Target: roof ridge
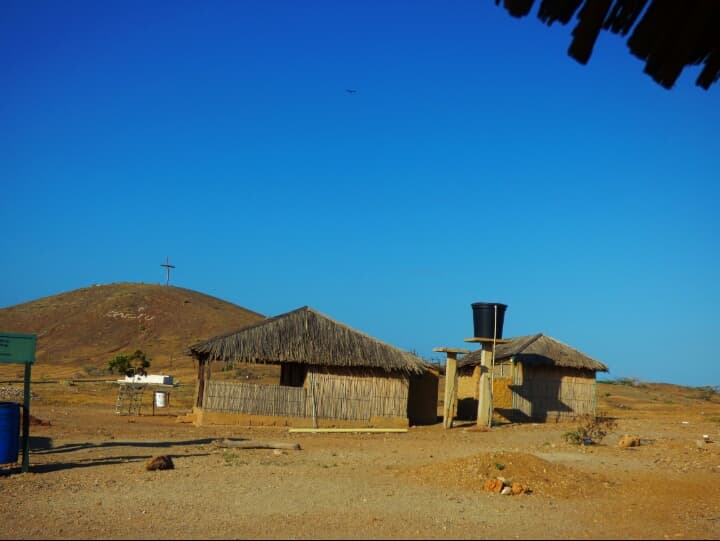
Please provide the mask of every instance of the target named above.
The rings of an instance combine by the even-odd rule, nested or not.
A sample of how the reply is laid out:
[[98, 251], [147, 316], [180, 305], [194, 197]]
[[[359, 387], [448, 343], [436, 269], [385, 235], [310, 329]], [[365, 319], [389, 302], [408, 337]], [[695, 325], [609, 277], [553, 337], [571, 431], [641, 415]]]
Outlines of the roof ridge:
[[[305, 326], [306, 330], [311, 319], [322, 320], [349, 335], [356, 336], [350, 342], [358, 340], [368, 344], [374, 349], [382, 349], [388, 354], [396, 357], [404, 363], [414, 366], [420, 371], [432, 366], [416, 354], [373, 336], [325, 314], [309, 306], [306, 305], [234, 330], [196, 343], [189, 347], [191, 354], [214, 347], [213, 343], [226, 340], [232, 340], [233, 336], [245, 333], [262, 332], [257, 330], [262, 327], [275, 324], [280, 321], [288, 319], [305, 320]], [[307, 337], [302, 339], [303, 347], [308, 347], [312, 346]], [[399, 370], [407, 370], [400, 366]]]
[[526, 345], [520, 350], [518, 351], [520, 352], [524, 351], [528, 347], [542, 337], [545, 336], [543, 333], [536, 333], [532, 335], [527, 335], [533, 338], [532, 339], [528, 341]]

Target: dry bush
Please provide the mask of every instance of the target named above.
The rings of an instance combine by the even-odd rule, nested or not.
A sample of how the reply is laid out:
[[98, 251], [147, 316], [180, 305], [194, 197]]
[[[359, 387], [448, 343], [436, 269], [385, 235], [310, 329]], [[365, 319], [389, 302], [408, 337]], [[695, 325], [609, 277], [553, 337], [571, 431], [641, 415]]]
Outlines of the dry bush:
[[585, 415], [578, 418], [578, 424], [575, 430], [564, 433], [562, 437], [566, 442], [579, 445], [587, 445], [600, 442], [611, 432], [616, 428], [617, 424], [614, 419], [603, 415]]

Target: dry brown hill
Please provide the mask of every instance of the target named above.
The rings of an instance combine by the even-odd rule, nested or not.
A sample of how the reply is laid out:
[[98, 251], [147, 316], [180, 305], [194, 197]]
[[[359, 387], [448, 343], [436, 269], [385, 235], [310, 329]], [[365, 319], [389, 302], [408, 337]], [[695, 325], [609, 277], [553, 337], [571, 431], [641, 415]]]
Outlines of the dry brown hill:
[[[186, 350], [190, 344], [262, 320], [265, 316], [237, 305], [195, 291], [177, 287], [138, 283], [115, 283], [87, 287], [0, 309], [0, 331], [37, 334], [36, 362], [33, 368], [33, 379], [40, 377], [55, 377], [76, 378], [98, 376], [107, 368], [108, 361], [117, 355], [141, 349], [151, 358], [150, 371], [154, 373], [193, 373], [193, 363]], [[21, 365], [0, 365], [0, 377], [15, 377], [23, 371]]]

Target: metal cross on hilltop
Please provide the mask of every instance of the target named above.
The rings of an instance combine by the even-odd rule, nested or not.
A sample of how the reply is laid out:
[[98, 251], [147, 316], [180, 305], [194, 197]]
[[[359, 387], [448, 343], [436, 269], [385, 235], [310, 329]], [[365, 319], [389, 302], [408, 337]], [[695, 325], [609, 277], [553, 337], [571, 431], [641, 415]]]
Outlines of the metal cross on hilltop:
[[167, 263], [159, 265], [166, 268], [166, 286], [170, 285], [169, 284], [170, 276], [170, 268], [175, 268], [175, 266], [169, 264], [169, 258], [170, 257], [166, 256], [166, 262]]

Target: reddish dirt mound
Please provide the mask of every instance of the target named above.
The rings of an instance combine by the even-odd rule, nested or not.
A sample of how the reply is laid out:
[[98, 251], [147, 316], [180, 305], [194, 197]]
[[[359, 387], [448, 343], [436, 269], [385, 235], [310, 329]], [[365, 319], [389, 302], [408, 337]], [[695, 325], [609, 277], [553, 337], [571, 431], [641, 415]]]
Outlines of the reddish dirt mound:
[[499, 451], [500, 452], [483, 453], [473, 456], [441, 463], [427, 465], [402, 471], [401, 475], [408, 476], [418, 482], [426, 484], [435, 484], [475, 492], [484, 491], [486, 481], [500, 478], [504, 479], [506, 484], [519, 483], [529, 488], [530, 493], [562, 498], [568, 498], [592, 494], [609, 485], [607, 480], [596, 475], [591, 475], [563, 465], [550, 462], [531, 454]]

